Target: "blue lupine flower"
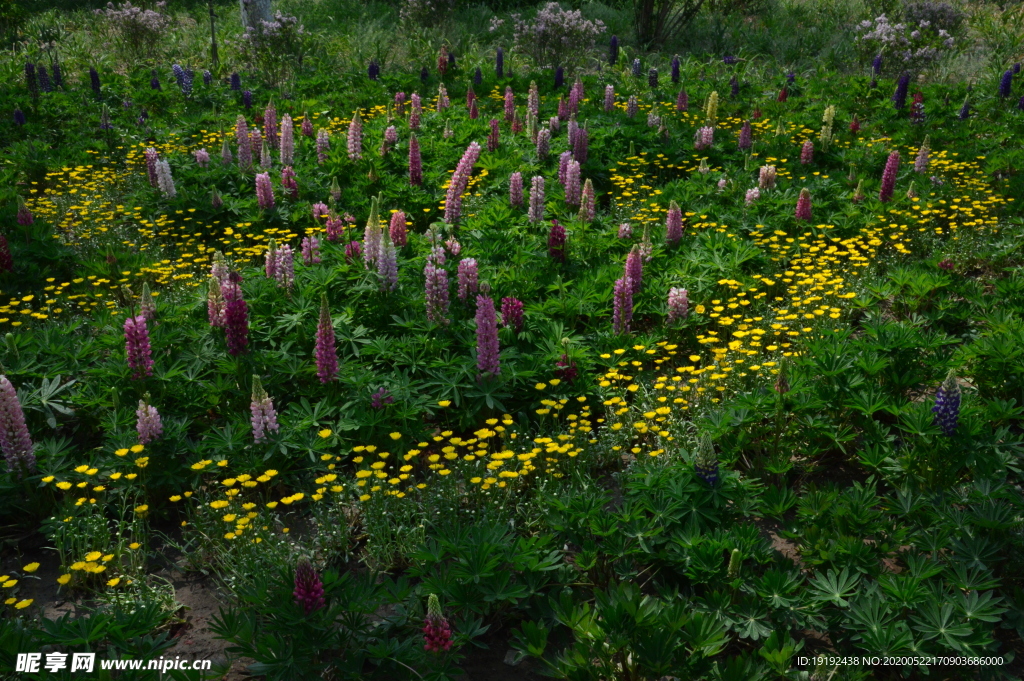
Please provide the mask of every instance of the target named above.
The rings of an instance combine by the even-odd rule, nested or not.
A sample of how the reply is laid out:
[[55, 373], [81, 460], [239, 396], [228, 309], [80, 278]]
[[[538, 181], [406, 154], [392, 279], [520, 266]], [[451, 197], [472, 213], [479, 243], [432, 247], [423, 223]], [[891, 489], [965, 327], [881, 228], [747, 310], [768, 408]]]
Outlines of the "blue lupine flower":
[[937, 390], [935, 405], [932, 409], [935, 415], [934, 424], [940, 426], [946, 436], [952, 436], [956, 430], [961, 406], [961, 390], [953, 371], [950, 371], [947, 377]]

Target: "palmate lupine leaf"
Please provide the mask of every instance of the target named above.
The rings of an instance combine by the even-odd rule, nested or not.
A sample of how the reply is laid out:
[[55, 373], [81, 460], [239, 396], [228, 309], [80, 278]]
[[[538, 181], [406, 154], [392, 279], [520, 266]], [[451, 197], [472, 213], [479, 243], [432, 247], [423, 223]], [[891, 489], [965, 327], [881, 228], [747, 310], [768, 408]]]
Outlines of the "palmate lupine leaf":
[[974, 591], [967, 593], [957, 592], [957, 598], [954, 604], [960, 614], [968, 620], [977, 620], [989, 622], [997, 622], [1001, 619], [999, 615], [1007, 611], [1007, 608], [1000, 606], [1004, 599], [993, 595], [991, 591], [981, 592]]
[[935, 640], [948, 648], [970, 654], [971, 650], [968, 639], [973, 632], [971, 626], [960, 621], [956, 614], [954, 607], [951, 603], [944, 603], [940, 605], [934, 601], [928, 601], [911, 619], [914, 629], [920, 632], [924, 640]]
[[859, 580], [859, 574], [849, 575], [849, 569], [845, 568], [837, 574], [835, 570], [830, 570], [825, 574], [818, 574], [809, 584], [814, 600], [821, 602], [830, 602], [841, 607], [847, 607], [849, 603], [848, 599], [852, 596]]

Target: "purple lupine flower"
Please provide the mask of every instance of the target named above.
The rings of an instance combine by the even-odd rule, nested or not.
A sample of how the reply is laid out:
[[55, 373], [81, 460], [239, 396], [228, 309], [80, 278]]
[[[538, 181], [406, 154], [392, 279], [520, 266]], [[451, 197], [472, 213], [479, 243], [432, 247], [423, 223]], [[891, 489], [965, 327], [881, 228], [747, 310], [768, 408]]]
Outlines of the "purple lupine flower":
[[330, 148], [330, 140], [328, 132], [324, 129], [320, 129], [317, 133], [316, 140], [316, 148], [318, 163], [322, 165], [327, 159], [327, 154]]
[[460, 217], [462, 196], [465, 192], [469, 182], [473, 166], [479, 158], [481, 151], [480, 145], [474, 141], [468, 147], [458, 165], [451, 179], [446, 196], [444, 221], [449, 224], [456, 224]]
[[578, 161], [573, 160], [569, 162], [566, 172], [565, 193], [565, 199], [567, 204], [572, 207], [579, 207], [581, 198], [580, 173], [580, 165]]
[[674, 84], [678, 84], [680, 80], [680, 60], [677, 54], [671, 61], [671, 82]]
[[618, 60], [619, 52], [619, 41], [617, 36], [613, 35], [610, 40], [609, 51], [609, 66], [615, 66]]
[[140, 400], [136, 413], [137, 419], [136, 431], [138, 432], [140, 444], [146, 445], [160, 437], [163, 432], [162, 420], [156, 408], [147, 403], [150, 394], [146, 393], [146, 399]]
[[251, 421], [255, 443], [259, 443], [265, 441], [267, 431], [279, 432], [279, 425], [277, 421], [277, 414], [272, 400], [264, 389], [258, 376], [254, 374], [250, 408], [251, 412]]
[[191, 96], [192, 85], [191, 78], [188, 77], [184, 69], [178, 64], [172, 64], [172, 72], [177, 83], [182, 92], [187, 96]]
[[126, 355], [128, 364], [133, 373], [133, 379], [140, 379], [152, 375], [153, 362], [148, 329], [144, 315], [138, 315], [133, 318], [129, 317], [125, 320], [124, 327], [126, 342]]
[[631, 95], [627, 103], [627, 116], [634, 119], [638, 112], [638, 101], [635, 95]]
[[312, 236], [304, 237], [302, 243], [301, 248], [303, 264], [307, 266], [321, 263], [320, 246], [319, 238], [314, 235]]
[[475, 70], [474, 75], [473, 82], [476, 86], [482, 84], [482, 69], [478, 66]]
[[740, 92], [740, 85], [738, 79], [734, 74], [730, 81], [730, 97], [734, 99], [738, 97]]
[[267, 142], [272, 149], [278, 149], [277, 124], [277, 111], [272, 99], [270, 99], [264, 112], [263, 125], [267, 135]]
[[319, 321], [316, 333], [315, 356], [318, 377], [321, 383], [325, 384], [335, 379], [338, 372], [338, 362], [335, 344], [335, 334], [328, 305], [326, 294], [322, 294]]
[[888, 158], [883, 173], [879, 196], [879, 200], [884, 203], [891, 200], [894, 192], [900, 160], [900, 155], [898, 151], [893, 151]]
[[570, 111], [574, 114], [579, 113], [579, 108], [585, 96], [584, 85], [579, 75], [578, 74], [570, 91], [569, 103]]
[[16, 217], [17, 223], [22, 226], [27, 226], [34, 223], [34, 217], [24, 200], [21, 196], [18, 196], [18, 207]]
[[529, 209], [528, 216], [529, 222], [534, 223], [541, 222], [544, 218], [545, 200], [544, 189], [545, 179], [541, 176], [533, 176], [531, 183], [531, 189], [529, 199]]
[[511, 86], [507, 86], [504, 93], [504, 118], [506, 122], [511, 122], [514, 115], [514, 94]]
[[561, 185], [565, 187], [567, 180], [567, 174], [569, 165], [572, 159], [571, 151], [564, 151], [559, 157], [558, 180]]
[[237, 72], [233, 72], [230, 77], [230, 90], [235, 91], [241, 91], [241, 83], [240, 76]]
[[162, 90], [160, 82], [158, 77], [154, 74], [150, 81], [150, 86], [152, 90], [158, 91]]
[[439, 86], [438, 96], [436, 106], [436, 110], [440, 112], [450, 107], [451, 106], [445, 85], [442, 82]]
[[140, 314], [148, 321], [154, 321], [156, 317], [156, 308], [155, 301], [150, 290], [148, 283], [144, 281], [142, 292], [140, 298]]
[[926, 136], [925, 140], [921, 146], [915, 159], [914, 170], [919, 173], [926, 173], [929, 162], [929, 155], [930, 151], [928, 143], [928, 137]]
[[1024, 96], [1022, 96], [1018, 102], [1017, 106], [1018, 110], [1024, 111]]
[[672, 324], [681, 319], [685, 319], [688, 315], [688, 293], [686, 289], [674, 287], [670, 289], [668, 297], [668, 323]]
[[648, 82], [650, 88], [655, 89], [658, 87], [658, 71], [655, 67], [651, 67], [648, 72]]
[[614, 86], [609, 84], [605, 87], [604, 109], [606, 112], [610, 112], [614, 110], [615, 100], [615, 95]]
[[450, 254], [456, 257], [460, 254], [461, 250], [461, 245], [457, 239], [453, 236], [445, 241], [445, 246]]
[[45, 66], [41, 65], [37, 66], [37, 71], [40, 87], [43, 92], [46, 93], [52, 92], [53, 88]]
[[304, 137], [314, 137], [314, 130], [312, 122], [308, 114], [308, 111], [304, 111], [303, 118], [301, 126], [301, 132]]
[[477, 367], [482, 376], [488, 373], [491, 377], [500, 375], [499, 344], [498, 340], [497, 317], [493, 299], [489, 296], [477, 295], [476, 327], [477, 351]]
[[536, 81], [531, 81], [530, 87], [528, 92], [527, 107], [528, 113], [535, 117], [539, 118], [539, 109], [540, 105], [539, 92]]
[[424, 66], [421, 70], [420, 75], [420, 80], [424, 85], [428, 82], [429, 78], [429, 71], [428, 67]]
[[268, 210], [273, 208], [275, 204], [271, 179], [268, 173], [261, 173], [256, 175], [255, 182], [258, 205], [261, 210]]
[[1003, 74], [1001, 78], [998, 90], [998, 95], [1002, 98], [1008, 98], [1011, 94], [1012, 84], [1012, 80], [1014, 73], [1012, 69], [1008, 69]]
[[897, 86], [892, 98], [894, 105], [897, 110], [902, 110], [906, 105], [906, 101], [910, 80], [910, 75], [908, 72], [904, 71], [900, 76], [897, 82]]
[[351, 263], [361, 258], [362, 251], [360, 243], [357, 241], [353, 241], [346, 245], [345, 252], [346, 262]]
[[489, 126], [490, 124], [490, 131], [487, 138], [487, 151], [492, 152], [498, 149], [500, 141], [499, 134], [499, 123], [497, 119], [490, 119]]
[[589, 134], [587, 129], [582, 127], [577, 129], [573, 143], [573, 158], [582, 165], [587, 161], [588, 152]]
[[777, 172], [776, 167], [771, 165], [761, 166], [759, 173], [759, 189], [772, 189], [776, 186]]
[[154, 187], [158, 186], [157, 165], [159, 158], [158, 152], [153, 148], [147, 148], [144, 152], [146, 163], [149, 182]]
[[287, 166], [282, 169], [281, 176], [282, 187], [288, 192], [289, 197], [293, 200], [298, 200], [299, 196], [299, 188], [297, 182], [297, 177], [294, 170], [291, 166]]
[[874, 58], [872, 62], [872, 69], [873, 75], [878, 76], [881, 72], [883, 58], [882, 54], [877, 54]]
[[209, 87], [212, 83], [213, 78], [212, 73], [208, 70], [203, 70], [203, 76], [204, 86]]
[[460, 300], [465, 300], [469, 293], [477, 293], [479, 288], [478, 283], [478, 265], [476, 260], [472, 258], [467, 258], [460, 261], [457, 271], [457, 295]]
[[386, 405], [394, 404], [394, 397], [384, 387], [380, 387], [376, 392], [371, 395], [371, 408], [378, 410], [383, 409]]
[[401, 248], [405, 246], [407, 242], [406, 217], [405, 213], [399, 210], [393, 213], [389, 225], [389, 235], [391, 240], [397, 248]]
[[637, 78], [641, 77], [642, 73], [642, 69], [641, 62], [639, 58], [635, 58], [632, 63], [631, 70], [632, 75]]
[[380, 255], [382, 230], [379, 224], [379, 206], [377, 197], [374, 197], [371, 202], [370, 214], [364, 229], [364, 235], [362, 251], [364, 261], [364, 265], [367, 270], [376, 265]]
[[397, 251], [394, 244], [391, 239], [388, 230], [382, 230], [381, 238], [380, 253], [377, 264], [377, 272], [380, 284], [380, 290], [385, 293], [398, 289], [398, 283]]
[[280, 158], [282, 165], [289, 166], [293, 165], [294, 159], [294, 127], [292, 119], [289, 114], [284, 114], [281, 119], [280, 134]]
[[714, 127], [710, 126], [705, 126], [700, 128], [695, 132], [694, 141], [694, 145], [695, 149], [702, 150], [712, 146], [714, 139]]
[[682, 212], [676, 201], [672, 200], [667, 213], [666, 222], [666, 242], [670, 245], [675, 245], [681, 240], [683, 233], [683, 223]]
[[248, 343], [249, 328], [248, 323], [248, 307], [246, 301], [242, 298], [241, 285], [242, 277], [238, 272], [231, 272], [227, 284], [221, 287], [225, 302], [224, 320], [228, 353], [233, 356], [245, 353]]
[[295, 574], [293, 597], [297, 605], [301, 607], [307, 616], [313, 612], [325, 607], [324, 589], [321, 579], [308, 560], [303, 560], [298, 563]]
[[195, 158], [198, 165], [203, 168], [206, 168], [209, 163], [210, 159], [209, 154], [205, 148], [197, 150], [194, 153]]
[[617, 233], [617, 237], [621, 239], [631, 238], [632, 234], [632, 226], [628, 223], [621, 223], [618, 228]]
[[26, 125], [26, 118], [22, 110], [16, 108], [13, 113], [13, 118], [16, 125], [21, 126]]
[[380, 72], [380, 68], [376, 61], [377, 60], [371, 60], [368, 66], [368, 75], [369, 79], [374, 81], [378, 80]]
[[595, 191], [591, 179], [588, 178], [585, 182], [580, 194], [580, 207], [578, 217], [580, 221], [588, 223], [594, 221], [596, 210], [596, 202]]
[[951, 370], [946, 378], [940, 386], [936, 394], [936, 400], [932, 410], [935, 415], [934, 424], [940, 426], [944, 434], [948, 437], [953, 436], [957, 428], [961, 405], [961, 390], [955, 374]]
[[358, 109], [354, 114], [349, 127], [347, 142], [347, 149], [349, 158], [353, 160], [357, 160], [362, 158], [362, 122]]
[[523, 313], [524, 305], [521, 301], [513, 297], [506, 297], [502, 299], [501, 310], [501, 315], [503, 324], [506, 328], [511, 327], [517, 335], [522, 332], [523, 324]]
[[242, 92], [243, 105], [246, 110], [250, 109], [252, 106], [252, 93], [249, 89]]
[[738, 148], [744, 151], [751, 149], [753, 140], [752, 139], [752, 129], [749, 120], [745, 120], [743, 124], [739, 135]]
[[244, 171], [250, 168], [252, 164], [252, 155], [248, 127], [244, 116], [238, 115], [236, 122], [236, 140], [238, 148], [237, 158], [239, 168]]
[[565, 229], [556, 219], [552, 219], [552, 225], [549, 233], [548, 244], [549, 256], [554, 260], [565, 263], [566, 258], [566, 245], [567, 237]]
[[677, 95], [676, 104], [676, 108], [677, 112], [684, 112], [688, 110], [688, 95], [685, 89], [681, 89]]
[[757, 187], [753, 187], [755, 188], [748, 189], [745, 196], [745, 205], [749, 207], [755, 203], [760, 197], [760, 191]]
[[330, 215], [330, 210], [328, 206], [320, 201], [312, 205], [311, 209], [314, 220], [318, 220], [328, 218]]
[[514, 208], [522, 208], [524, 202], [523, 195], [523, 181], [521, 172], [517, 171], [511, 175], [510, 182], [510, 205]]
[[812, 206], [810, 193], [807, 188], [803, 188], [800, 192], [795, 212], [795, 216], [797, 220], [806, 221], [812, 221]]
[[629, 333], [633, 310], [632, 285], [628, 278], [622, 277], [615, 282], [614, 289], [613, 332], [617, 334]]
[[569, 107], [563, 96], [560, 96], [559, 98], [557, 110], [557, 117], [560, 121], [569, 119], [570, 114]]
[[969, 98], [965, 98], [964, 102], [958, 114], [959, 120], [965, 120], [969, 117], [970, 111], [970, 107]]
[[564, 67], [558, 66], [555, 71], [554, 82], [554, 86], [556, 90], [564, 86]]
[[[449, 287], [447, 273], [443, 267], [443, 248], [435, 247], [434, 251], [428, 257], [424, 272], [425, 276], [425, 296], [427, 317], [429, 321], [447, 326], [449, 322], [447, 317], [449, 305]], [[442, 251], [438, 257], [437, 251]]]
[[100, 77], [96, 69], [91, 67], [90, 70], [90, 77], [91, 87], [95, 95], [100, 95], [101, 89]]
[[422, 185], [422, 160], [418, 140], [414, 134], [410, 136], [409, 153], [409, 184], [412, 186], [418, 186]]
[[635, 295], [640, 293], [642, 282], [643, 261], [637, 246], [633, 246], [628, 255], [625, 265], [624, 276], [630, 284], [632, 294]]
[[802, 146], [800, 160], [801, 164], [809, 164], [813, 162], [814, 147], [812, 142], [809, 138]]
[[16, 475], [19, 480], [24, 473], [32, 473], [36, 467], [36, 461], [33, 452], [33, 446], [26, 423], [23, 410], [14, 387], [5, 375], [0, 375], [0, 448], [5, 456], [8, 472]]

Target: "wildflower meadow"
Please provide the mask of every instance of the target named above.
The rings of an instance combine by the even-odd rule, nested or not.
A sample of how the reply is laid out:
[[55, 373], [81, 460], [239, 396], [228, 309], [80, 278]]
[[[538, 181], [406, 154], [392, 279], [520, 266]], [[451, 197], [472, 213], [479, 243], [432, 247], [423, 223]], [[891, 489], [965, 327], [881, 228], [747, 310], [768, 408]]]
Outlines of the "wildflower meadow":
[[36, 0], [0, 4], [0, 444], [6, 464], [0, 478], [0, 679], [114, 679], [724, 681], [914, 679], [1020, 679], [1024, 668], [1024, 9], [976, 0], [648, 0], [574, 3], [447, 0], [81, 3]]

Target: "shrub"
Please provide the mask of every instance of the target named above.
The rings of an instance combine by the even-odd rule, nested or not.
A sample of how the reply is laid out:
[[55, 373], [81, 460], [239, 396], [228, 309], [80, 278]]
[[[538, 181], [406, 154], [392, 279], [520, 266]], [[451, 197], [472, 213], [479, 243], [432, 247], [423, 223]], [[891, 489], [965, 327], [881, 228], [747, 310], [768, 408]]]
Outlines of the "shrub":
[[[605, 24], [599, 20], [586, 20], [580, 10], [565, 10], [556, 2], [550, 2], [539, 10], [532, 20], [525, 20], [518, 12], [512, 15], [515, 49], [532, 56], [539, 67], [570, 67], [579, 65], [593, 48], [595, 39], [605, 31]], [[502, 25], [503, 20], [494, 20], [491, 25], [492, 32]]]
[[260, 21], [256, 26], [247, 28], [240, 38], [239, 49], [244, 60], [253, 68], [259, 71], [268, 82], [275, 85], [284, 81], [293, 68], [300, 67], [306, 52], [309, 35], [296, 17], [283, 15], [279, 10], [272, 21]]
[[882, 68], [888, 72], [919, 71], [936, 62], [946, 55], [954, 47], [955, 39], [946, 29], [936, 27], [927, 20], [921, 20], [917, 24], [899, 23], [891, 23], [886, 15], [882, 14], [872, 21], [864, 20], [855, 29], [859, 34], [856, 39], [863, 59], [870, 59], [882, 54]]
[[[105, 19], [105, 27], [121, 55], [126, 66], [131, 67], [141, 61], [153, 60], [158, 56], [162, 37], [172, 21], [169, 17], [157, 11], [133, 6], [129, 1], [115, 8], [114, 3], [108, 3], [107, 9], [98, 9], [94, 12]], [[156, 5], [157, 10], [162, 9], [166, 3], [159, 1]]]
[[916, 26], [924, 25], [930, 27], [936, 31], [943, 30], [954, 36], [959, 36], [966, 14], [947, 2], [934, 2], [930, 0], [921, 1], [908, 3], [903, 10], [903, 18], [908, 25]]

